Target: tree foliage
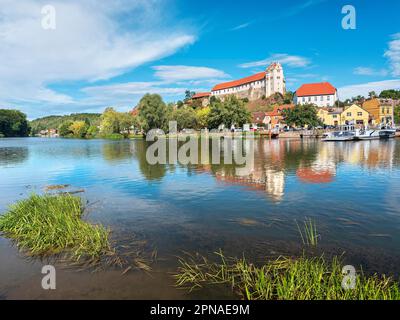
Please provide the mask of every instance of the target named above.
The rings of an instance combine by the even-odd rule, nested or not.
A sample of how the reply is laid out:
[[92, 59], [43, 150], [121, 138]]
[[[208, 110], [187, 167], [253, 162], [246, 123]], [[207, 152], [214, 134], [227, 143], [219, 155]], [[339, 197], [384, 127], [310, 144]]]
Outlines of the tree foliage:
[[283, 110], [283, 115], [285, 118], [285, 122], [289, 125], [293, 125], [297, 127], [303, 127], [310, 126], [314, 127], [322, 125], [320, 120], [317, 115], [317, 109], [314, 105], [310, 104], [305, 104], [303, 105], [298, 105], [293, 108]]
[[388, 89], [390, 90], [384, 90], [380, 93], [379, 97], [381, 98], [390, 99], [388, 98], [395, 99], [400, 99], [400, 90]]
[[208, 127], [212, 129], [218, 128], [222, 124], [229, 128], [232, 125], [238, 126], [242, 126], [250, 121], [251, 117], [250, 112], [246, 109], [243, 101], [238, 99], [233, 95], [225, 98], [223, 102], [216, 100], [212, 103], [211, 102], [210, 111], [208, 117]]
[[30, 126], [25, 114], [17, 110], [0, 109], [0, 136], [9, 137], [25, 137], [29, 135], [30, 131]]
[[139, 116], [141, 119], [143, 131], [147, 132], [152, 129], [166, 129], [168, 124], [169, 110], [159, 94], [145, 94], [140, 101], [138, 106], [139, 110]]

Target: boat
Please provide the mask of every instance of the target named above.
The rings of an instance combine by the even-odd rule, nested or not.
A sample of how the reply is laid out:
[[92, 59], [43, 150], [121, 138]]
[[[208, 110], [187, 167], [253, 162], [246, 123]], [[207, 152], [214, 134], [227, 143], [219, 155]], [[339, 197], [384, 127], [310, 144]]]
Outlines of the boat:
[[357, 129], [355, 133], [354, 140], [371, 140], [380, 139], [380, 130], [372, 129], [361, 129], [363, 130]]
[[380, 139], [385, 139], [394, 138], [396, 135], [396, 129], [389, 128], [387, 129], [383, 129], [379, 131], [379, 135]]
[[334, 132], [330, 132], [324, 135], [322, 139], [322, 141], [353, 141], [355, 136], [355, 132], [351, 131], [336, 131]]
[[323, 141], [353, 141], [356, 133], [355, 134], [354, 126], [342, 126], [339, 131], [329, 132], [324, 134], [322, 140]]

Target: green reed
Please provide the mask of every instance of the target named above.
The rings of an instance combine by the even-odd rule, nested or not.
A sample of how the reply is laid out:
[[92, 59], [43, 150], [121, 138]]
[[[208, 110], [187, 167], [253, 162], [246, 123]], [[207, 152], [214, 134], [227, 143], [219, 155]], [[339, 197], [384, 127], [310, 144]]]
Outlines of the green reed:
[[27, 199], [19, 201], [15, 204], [10, 206], [9, 210], [4, 215], [0, 216], [0, 232], [5, 236], [14, 240], [19, 248], [29, 255], [34, 256], [46, 256], [56, 254], [64, 254], [76, 261], [83, 259], [98, 259], [101, 255], [110, 251], [109, 236], [109, 230], [106, 230], [103, 226], [90, 224], [82, 220], [84, 209], [80, 198], [69, 194], [52, 195], [48, 194], [42, 196], [34, 194]]
[[304, 245], [315, 246], [317, 246], [318, 242], [318, 238], [317, 229], [315, 221], [310, 218], [305, 218], [305, 220], [303, 223], [303, 228], [299, 227], [301, 226], [296, 222], [297, 227]]
[[184, 287], [190, 290], [213, 284], [227, 284], [244, 299], [253, 300], [356, 300], [400, 300], [399, 284], [388, 277], [375, 275], [368, 277], [361, 273], [357, 275], [354, 289], [346, 290], [342, 288], [342, 281], [344, 276], [342, 272], [342, 266], [338, 258], [334, 258], [331, 262], [327, 262], [323, 257], [313, 258], [302, 257], [298, 259], [292, 259], [281, 257], [272, 261], [268, 261], [265, 265], [258, 267], [248, 262], [244, 259], [227, 259], [219, 251], [220, 263], [212, 263], [203, 257], [195, 257], [191, 256], [187, 259], [179, 259], [180, 266], [175, 277], [177, 287]]

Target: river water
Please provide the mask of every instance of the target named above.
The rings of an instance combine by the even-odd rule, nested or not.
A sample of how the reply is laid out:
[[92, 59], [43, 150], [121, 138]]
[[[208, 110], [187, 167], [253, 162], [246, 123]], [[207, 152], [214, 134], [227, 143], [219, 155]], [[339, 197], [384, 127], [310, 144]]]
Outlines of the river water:
[[28, 259], [7, 239], [0, 237], [0, 299], [165, 299], [232, 298], [229, 290], [204, 289], [189, 293], [175, 288], [172, 273], [177, 271], [178, 257], [188, 252], [211, 256], [220, 249], [228, 256], [244, 256], [257, 264], [279, 255], [300, 256], [304, 249], [296, 223], [302, 223], [307, 216], [315, 221], [319, 235], [318, 252], [327, 255], [343, 255], [344, 262], [363, 269], [367, 273], [377, 272], [397, 276], [400, 272], [400, 140], [326, 143], [314, 139], [294, 140], [256, 140], [254, 147], [254, 163], [251, 174], [245, 177], [236, 175], [235, 165], [149, 165], [146, 159], [147, 142], [141, 140], [119, 141], [23, 138], [19, 139], [0, 139], [0, 212], [4, 213], [9, 205], [34, 193], [43, 193], [48, 185], [69, 185], [68, 191], [85, 191], [79, 193], [90, 209], [87, 219], [94, 223], [101, 223], [112, 230], [112, 237], [117, 245], [130, 238], [146, 243], [144, 250], [158, 253], [151, 266], [153, 271], [132, 270], [124, 274], [117, 268], [110, 268], [97, 272], [57, 267], [57, 290], [47, 292], [41, 288], [41, 267], [50, 262], [37, 259]]

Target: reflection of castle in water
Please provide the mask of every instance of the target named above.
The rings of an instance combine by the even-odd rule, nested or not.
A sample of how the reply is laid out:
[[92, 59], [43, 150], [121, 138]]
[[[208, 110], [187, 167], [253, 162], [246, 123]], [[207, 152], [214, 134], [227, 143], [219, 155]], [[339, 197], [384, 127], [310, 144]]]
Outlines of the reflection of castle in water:
[[224, 167], [215, 170], [215, 175], [218, 181], [224, 181], [225, 183], [241, 185], [253, 189], [265, 192], [273, 201], [281, 201], [285, 193], [285, 180], [288, 175], [296, 176], [302, 183], [322, 184], [334, 182], [337, 171], [337, 167], [340, 163], [357, 165], [363, 167], [373, 168], [382, 167], [387, 168], [393, 165], [396, 144], [391, 141], [367, 141], [356, 143], [322, 143], [317, 140], [273, 140], [260, 140], [255, 143], [255, 162], [250, 175], [237, 177], [232, 169], [226, 171]]

